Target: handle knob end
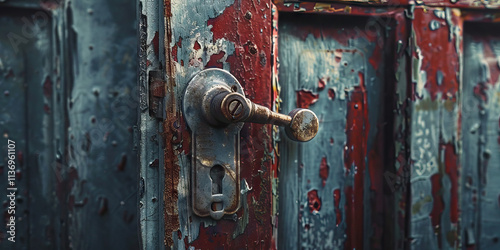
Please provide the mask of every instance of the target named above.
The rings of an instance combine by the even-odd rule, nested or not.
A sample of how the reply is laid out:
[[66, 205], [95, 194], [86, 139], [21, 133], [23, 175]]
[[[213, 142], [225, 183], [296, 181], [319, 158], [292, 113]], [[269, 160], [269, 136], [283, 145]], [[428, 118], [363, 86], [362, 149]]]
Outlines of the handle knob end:
[[291, 111], [289, 115], [292, 119], [289, 125], [285, 127], [285, 131], [288, 137], [293, 140], [303, 142], [310, 141], [315, 137], [318, 132], [319, 126], [319, 122], [317, 116], [311, 110], [298, 108]]

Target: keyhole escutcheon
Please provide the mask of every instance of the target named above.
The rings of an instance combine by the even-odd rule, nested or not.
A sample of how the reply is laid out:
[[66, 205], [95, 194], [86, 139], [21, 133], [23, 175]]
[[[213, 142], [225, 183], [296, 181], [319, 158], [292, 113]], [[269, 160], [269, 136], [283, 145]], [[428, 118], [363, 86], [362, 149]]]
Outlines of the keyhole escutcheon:
[[225, 175], [225, 169], [220, 165], [215, 165], [211, 168], [210, 172], [210, 176], [212, 181], [212, 194], [222, 194], [222, 181]]

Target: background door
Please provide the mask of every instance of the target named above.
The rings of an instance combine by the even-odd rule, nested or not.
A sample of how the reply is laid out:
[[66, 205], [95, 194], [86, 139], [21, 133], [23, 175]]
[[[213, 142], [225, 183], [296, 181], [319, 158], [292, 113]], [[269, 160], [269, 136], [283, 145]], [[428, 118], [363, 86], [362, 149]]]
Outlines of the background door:
[[[18, 1], [0, 1], [0, 198], [3, 223], [0, 227], [0, 249], [135, 249], [139, 248], [137, 205], [137, 168], [133, 137], [137, 114], [136, 67], [137, 42], [135, 22], [136, 1], [65, 1], [61, 0], [45, 1], [22, 0]], [[9, 181], [8, 140], [15, 141], [15, 178], [11, 186]], [[15, 216], [15, 243], [8, 240], [11, 236], [6, 226], [11, 216]], [[10, 208], [10, 197], [11, 187], [17, 188], [15, 198], [15, 209]]]

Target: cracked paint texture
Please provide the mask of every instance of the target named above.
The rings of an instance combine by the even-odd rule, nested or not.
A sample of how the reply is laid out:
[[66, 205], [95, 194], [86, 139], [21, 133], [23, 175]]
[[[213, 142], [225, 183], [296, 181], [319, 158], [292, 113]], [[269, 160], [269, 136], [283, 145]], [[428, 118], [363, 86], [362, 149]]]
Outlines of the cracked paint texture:
[[[270, 1], [257, 0], [247, 1], [200, 1], [166, 0], [166, 20], [165, 55], [167, 59], [167, 109], [166, 126], [183, 119], [180, 113], [180, 105], [186, 85], [193, 75], [203, 69], [213, 67], [225, 69], [235, 76], [243, 86], [247, 96], [256, 103], [270, 107], [272, 99], [271, 91], [262, 92], [271, 89], [271, 68], [272, 30], [271, 26], [272, 14]], [[176, 204], [171, 210], [173, 215], [165, 218], [170, 221], [165, 231], [166, 245], [176, 248], [244, 247], [255, 248], [270, 248], [272, 235], [272, 219], [269, 215], [272, 209], [271, 166], [273, 159], [272, 135], [271, 126], [266, 125], [248, 124], [242, 129], [240, 147], [241, 152], [242, 202], [241, 208], [235, 215], [229, 215], [218, 221], [207, 218], [201, 218], [193, 214], [190, 205], [190, 151], [189, 147], [190, 133], [184, 122], [180, 122], [181, 126], [171, 132], [181, 138], [174, 147], [165, 149], [176, 160], [169, 165], [178, 170], [179, 175], [172, 180], [173, 185], [165, 190], [165, 194], [172, 192], [177, 193]], [[170, 132], [165, 139], [169, 140]], [[259, 232], [250, 234], [247, 232]]]
[[[280, 13], [279, 26], [279, 53], [280, 65], [279, 78], [285, 113], [297, 106], [307, 107], [316, 113], [320, 121], [320, 129], [316, 138], [306, 144], [283, 143], [281, 154], [280, 180], [287, 180], [280, 182], [280, 209], [279, 246], [288, 249], [302, 248], [307, 249], [325, 248], [329, 249], [375, 247], [383, 244], [382, 232], [386, 226], [384, 222], [374, 219], [384, 214], [384, 205], [375, 201], [376, 196], [382, 195], [383, 184], [376, 179], [382, 178], [383, 170], [376, 170], [386, 161], [375, 145], [384, 145], [383, 140], [386, 129], [379, 129], [387, 109], [393, 104], [389, 100], [386, 107], [382, 98], [385, 89], [390, 89], [395, 83], [388, 80], [389, 84], [383, 85], [386, 78], [385, 71], [392, 59], [383, 53], [384, 44], [392, 44], [394, 37], [394, 33], [385, 38], [385, 33], [366, 34], [358, 27], [363, 27], [365, 19], [361, 17], [315, 16], [311, 14]], [[301, 12], [313, 12], [306, 3], [298, 6], [305, 9]], [[297, 12], [297, 4], [292, 10], [286, 4], [282, 7], [287, 11]], [[299, 235], [298, 239], [287, 237], [289, 235]], [[393, 27], [396, 22], [389, 21], [388, 26]]]

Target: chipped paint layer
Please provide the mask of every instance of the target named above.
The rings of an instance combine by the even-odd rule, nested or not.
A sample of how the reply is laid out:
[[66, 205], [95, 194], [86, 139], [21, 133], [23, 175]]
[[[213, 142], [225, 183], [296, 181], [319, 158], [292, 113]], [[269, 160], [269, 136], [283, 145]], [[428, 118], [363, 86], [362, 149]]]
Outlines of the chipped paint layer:
[[464, 154], [460, 157], [463, 164], [461, 188], [462, 216], [460, 217], [464, 230], [460, 233], [464, 245], [478, 248], [496, 248], [500, 247], [499, 236], [499, 224], [497, 219], [500, 215], [500, 207], [498, 201], [500, 197], [500, 187], [497, 178], [500, 173], [498, 167], [500, 160], [500, 82], [499, 78], [500, 72], [500, 37], [489, 30], [499, 28], [498, 24], [486, 23], [471, 23], [464, 26], [464, 61], [462, 114], [463, 120], [462, 129]]
[[[393, 43], [394, 35], [385, 38], [385, 32], [367, 34], [359, 28], [366, 24], [360, 16], [347, 20], [337, 15], [316, 17], [313, 23], [308, 15], [280, 13], [279, 33], [280, 83], [282, 87], [284, 112], [297, 106], [312, 109], [320, 118], [320, 129], [316, 138], [307, 144], [296, 145], [288, 142], [281, 147], [281, 157], [280, 180], [287, 180], [280, 182], [280, 199], [279, 246], [287, 249], [308, 248], [362, 248], [371, 246], [380, 247], [386, 244], [382, 238], [383, 230], [393, 227], [376, 218], [384, 217], [385, 209], [383, 203], [377, 203], [374, 197], [383, 197], [383, 183], [379, 181], [370, 182], [383, 177], [383, 170], [379, 166], [392, 162], [385, 159], [376, 150], [375, 143], [384, 145], [384, 132], [378, 129], [383, 122], [381, 118], [390, 119], [392, 112], [391, 103], [386, 107], [390, 109], [387, 118], [382, 115], [386, 112], [381, 99], [382, 90], [395, 83], [384, 85], [384, 71], [391, 60], [384, 55], [384, 43]], [[286, 12], [295, 12], [292, 7], [285, 4], [279, 8]], [[303, 12], [315, 13], [307, 9], [308, 5], [300, 3]], [[298, 240], [290, 240], [289, 235], [299, 235]], [[396, 22], [389, 21], [388, 24], [396, 26]], [[380, 150], [391, 146], [379, 146]]]
[[[229, 0], [215, 2], [208, 6], [202, 1], [165, 0], [166, 12], [165, 52], [167, 68], [167, 75], [165, 135], [166, 144], [173, 145], [165, 147], [165, 167], [171, 166], [179, 171], [178, 176], [166, 174], [166, 183], [170, 185], [163, 194], [177, 193], [176, 197], [166, 202], [173, 212], [164, 223], [169, 223], [165, 230], [166, 245], [176, 248], [189, 248], [236, 247], [267, 248], [271, 247], [272, 229], [272, 218], [268, 215], [272, 212], [271, 186], [271, 175], [278, 165], [273, 166], [271, 126], [249, 124], [241, 130], [241, 175], [245, 185], [245, 193], [242, 197], [242, 208], [235, 214], [219, 221], [214, 221], [208, 218], [200, 218], [193, 214], [190, 205], [190, 167], [189, 132], [180, 113], [180, 105], [185, 87], [192, 75], [207, 67], [217, 67], [230, 71], [244, 87], [247, 97], [256, 103], [271, 107], [272, 100], [271, 91], [263, 95], [262, 89], [271, 89], [271, 69], [268, 64], [273, 60], [271, 56], [272, 43], [271, 39], [272, 31], [271, 24], [272, 14], [270, 1], [257, 0], [244, 2]], [[249, 231], [261, 232], [247, 237]], [[175, 138], [176, 142], [170, 142], [171, 138]]]
[[[458, 10], [435, 8], [425, 8], [415, 7], [413, 14], [413, 30], [411, 38], [413, 42], [412, 55], [412, 81], [413, 87], [411, 109], [411, 196], [411, 220], [410, 236], [413, 240], [411, 244], [412, 249], [429, 248], [439, 249], [458, 247], [458, 214], [459, 209], [458, 198], [458, 183], [460, 164], [458, 160], [460, 153], [458, 146], [460, 142], [460, 126], [459, 95], [461, 43], [462, 22], [459, 18], [460, 14]], [[442, 53], [448, 55], [443, 58]]]

